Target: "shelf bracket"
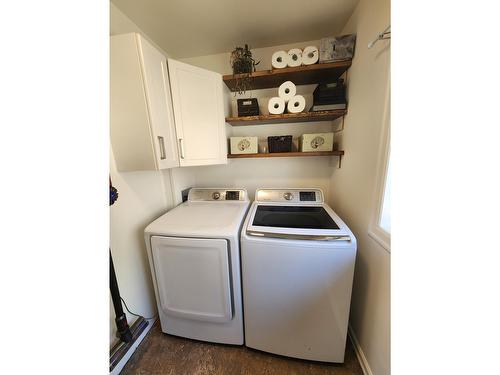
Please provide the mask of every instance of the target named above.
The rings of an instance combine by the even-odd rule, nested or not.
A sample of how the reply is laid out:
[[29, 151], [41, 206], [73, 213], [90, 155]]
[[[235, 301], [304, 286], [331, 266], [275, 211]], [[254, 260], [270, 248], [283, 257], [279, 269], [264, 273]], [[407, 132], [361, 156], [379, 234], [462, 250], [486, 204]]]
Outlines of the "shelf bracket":
[[341, 167], [341, 165], [342, 155], [339, 155], [338, 158], [338, 169], [342, 168]]
[[346, 114], [342, 115], [342, 123], [340, 128], [339, 130], [337, 126], [337, 129], [332, 132], [334, 133], [336, 133], [334, 134], [342, 132], [344, 129], [344, 123], [345, 115]]

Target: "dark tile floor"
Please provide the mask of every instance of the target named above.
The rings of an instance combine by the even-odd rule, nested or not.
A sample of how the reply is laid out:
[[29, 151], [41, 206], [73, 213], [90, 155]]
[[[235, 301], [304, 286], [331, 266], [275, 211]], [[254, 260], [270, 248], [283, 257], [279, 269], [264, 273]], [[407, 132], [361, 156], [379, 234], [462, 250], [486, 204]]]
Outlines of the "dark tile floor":
[[312, 374], [317, 375], [364, 375], [358, 362], [351, 343], [348, 339], [344, 364], [328, 364], [288, 358], [266, 353], [240, 346], [235, 346], [207, 343], [164, 334], [156, 323], [124, 368], [120, 374], [125, 375], [220, 375], [224, 374], [249, 375], [279, 375], [283, 374], [292, 375]]

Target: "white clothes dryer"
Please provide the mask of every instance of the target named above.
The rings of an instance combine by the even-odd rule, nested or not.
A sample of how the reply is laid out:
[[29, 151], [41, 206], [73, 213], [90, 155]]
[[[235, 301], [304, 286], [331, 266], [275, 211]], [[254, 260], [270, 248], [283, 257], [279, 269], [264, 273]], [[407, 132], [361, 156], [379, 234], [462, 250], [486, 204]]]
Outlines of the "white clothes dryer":
[[324, 201], [321, 189], [258, 189], [244, 224], [241, 236], [242, 275], [245, 322], [245, 346], [277, 354], [304, 359], [331, 362], [343, 362], [346, 342], [356, 251], [356, 238], [346, 225]]
[[189, 191], [188, 201], [181, 204], [154, 221], [145, 230], [145, 237], [162, 331], [174, 335], [211, 342], [242, 345], [244, 341], [240, 270], [240, 255], [239, 240], [242, 223], [249, 206], [247, 191], [243, 189], [216, 189], [194, 188]]

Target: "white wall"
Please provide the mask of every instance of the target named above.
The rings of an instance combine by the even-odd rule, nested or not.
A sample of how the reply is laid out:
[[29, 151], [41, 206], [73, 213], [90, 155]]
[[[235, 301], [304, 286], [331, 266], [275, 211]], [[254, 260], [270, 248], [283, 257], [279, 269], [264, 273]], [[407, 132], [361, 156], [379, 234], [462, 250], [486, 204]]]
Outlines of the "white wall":
[[[110, 145], [110, 175], [114, 186], [118, 189], [119, 197], [116, 203], [110, 207], [110, 246], [121, 295], [131, 310], [146, 317], [150, 317], [156, 315], [156, 306], [153, 288], [144, 240], [143, 230], [153, 220], [168, 210], [172, 205], [169, 171], [160, 172], [154, 171], [128, 172], [117, 172], [111, 146]], [[110, 3], [110, 27], [111, 35], [132, 32], [141, 32], [139, 28], [118, 10], [114, 5]], [[116, 341], [116, 329], [114, 321], [115, 316], [113, 307], [110, 300], [110, 346]], [[127, 318], [130, 326], [137, 318], [127, 313]]]
[[[156, 306], [151, 276], [144, 240], [144, 228], [157, 217], [167, 211], [171, 204], [162, 172], [145, 171], [137, 172], [118, 172], [112, 154], [110, 158], [110, 174], [113, 185], [118, 189], [119, 197], [114, 205], [110, 207], [110, 245], [117, 278], [121, 295], [131, 310], [146, 317], [150, 317], [156, 315]], [[112, 344], [115, 339], [114, 311], [111, 307], [110, 326], [112, 331], [110, 339]], [[129, 325], [134, 322], [137, 317], [127, 314]]]
[[358, 239], [358, 251], [352, 300], [350, 324], [374, 375], [385, 375], [390, 373], [390, 254], [368, 235], [369, 222], [373, 211], [375, 181], [388, 79], [390, 59], [389, 41], [380, 41], [370, 50], [366, 45], [390, 24], [390, 0], [361, 0], [342, 33], [357, 33], [357, 44], [352, 66], [349, 71], [348, 93], [349, 109], [341, 139], [341, 146], [346, 152], [342, 162], [342, 168], [334, 171], [332, 176], [330, 202], [336, 211], [349, 225]]
[[139, 33], [151, 43], [159, 50], [163, 52], [167, 56], [166, 52], [160, 47], [145, 33], [116, 6], [110, 1], [110, 35], [114, 35], [133, 32]]
[[[247, 188], [252, 199], [257, 188], [262, 187], [320, 187], [328, 197], [330, 186], [330, 177], [338, 162], [338, 157], [311, 157], [309, 158], [280, 158], [246, 159], [229, 160], [228, 165], [220, 165], [204, 167], [191, 167], [182, 172], [183, 176], [190, 173], [194, 176], [193, 185], [203, 187], [243, 187]], [[303, 133], [332, 131], [341, 125], [341, 120], [336, 120], [332, 126], [332, 122], [299, 123], [293, 124], [241, 126], [237, 127], [228, 127], [229, 131], [228, 136], [258, 136], [260, 140], [265, 141], [269, 135], [294, 135], [294, 141]], [[224, 74], [231, 74], [230, 52], [219, 54], [182, 59], [181, 61], [197, 66]], [[296, 47], [303, 48], [308, 45], [320, 46], [318, 40], [263, 48], [251, 49], [256, 61], [261, 61], [257, 68], [259, 70], [271, 69], [271, 57], [273, 52], [281, 49], [286, 50]], [[277, 96], [277, 89], [268, 89], [245, 93], [232, 98], [233, 106], [233, 115], [237, 115], [236, 110], [236, 99], [242, 97], [257, 97], [263, 114], [267, 112], [267, 100], [273, 96]], [[307, 106], [312, 105], [312, 92], [316, 85], [308, 85], [298, 87], [298, 93], [306, 95]]]
[[[221, 73], [222, 74], [232, 74], [232, 69], [230, 63], [230, 52], [209, 55], [193, 57], [181, 59], [183, 62]], [[256, 67], [257, 70], [264, 70], [271, 69], [271, 57], [274, 52], [280, 50], [288, 50], [292, 48], [303, 48], [309, 45], [314, 45], [319, 47], [319, 40], [312, 40], [312, 41], [288, 44], [262, 48], [251, 48], [252, 55], [255, 60], [261, 62]]]

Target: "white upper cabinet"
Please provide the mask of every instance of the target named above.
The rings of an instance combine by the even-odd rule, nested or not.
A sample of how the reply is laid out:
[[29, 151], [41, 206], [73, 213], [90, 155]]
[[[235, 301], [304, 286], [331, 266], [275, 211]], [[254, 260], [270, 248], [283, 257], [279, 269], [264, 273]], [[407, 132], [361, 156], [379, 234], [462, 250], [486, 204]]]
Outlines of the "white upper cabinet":
[[225, 114], [223, 85], [222, 76], [217, 73], [189, 65], [172, 59], [168, 59], [168, 65], [178, 145], [181, 166], [189, 166], [227, 163], [227, 144], [225, 130]]
[[137, 33], [111, 36], [110, 49], [110, 126], [112, 147], [118, 171], [150, 170], [170, 168], [179, 166], [176, 137], [165, 56]]

